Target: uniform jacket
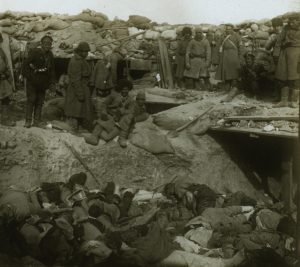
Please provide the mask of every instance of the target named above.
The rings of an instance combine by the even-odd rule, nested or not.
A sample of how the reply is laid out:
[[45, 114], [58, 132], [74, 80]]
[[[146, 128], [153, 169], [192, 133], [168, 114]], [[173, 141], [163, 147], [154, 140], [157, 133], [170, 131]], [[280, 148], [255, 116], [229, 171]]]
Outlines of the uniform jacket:
[[23, 69], [23, 73], [27, 81], [35, 85], [42, 85], [46, 88], [53, 82], [55, 81], [55, 77], [54, 58], [52, 51], [45, 52], [42, 48], [37, 47], [29, 51], [27, 59], [24, 62]]
[[210, 66], [211, 60], [211, 48], [209, 42], [206, 38], [202, 38], [204, 39], [198, 41], [194, 39], [190, 41], [187, 47], [186, 56], [186, 60], [190, 65], [190, 70], [186, 69], [184, 72], [184, 76], [196, 79], [200, 77], [207, 77], [209, 76], [208, 71], [208, 67]]

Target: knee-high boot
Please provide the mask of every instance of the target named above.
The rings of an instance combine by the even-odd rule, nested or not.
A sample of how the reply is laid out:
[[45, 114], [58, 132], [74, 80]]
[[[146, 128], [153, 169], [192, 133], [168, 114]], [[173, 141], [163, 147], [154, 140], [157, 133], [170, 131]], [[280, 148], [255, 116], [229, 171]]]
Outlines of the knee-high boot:
[[29, 128], [31, 127], [32, 122], [33, 108], [33, 104], [31, 103], [27, 103], [26, 110], [25, 124], [24, 127]]

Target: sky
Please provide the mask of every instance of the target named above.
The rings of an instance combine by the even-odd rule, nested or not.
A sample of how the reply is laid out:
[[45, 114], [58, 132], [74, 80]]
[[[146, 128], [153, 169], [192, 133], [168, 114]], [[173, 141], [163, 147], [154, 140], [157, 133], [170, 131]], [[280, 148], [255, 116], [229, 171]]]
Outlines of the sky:
[[300, 0], [0, 0], [0, 13], [7, 10], [18, 11], [45, 12], [65, 14], [77, 14], [86, 8], [104, 13], [111, 19], [115, 17], [122, 19], [127, 20], [129, 15], [143, 15], [158, 23], [167, 22], [171, 24], [179, 24], [188, 23], [192, 24], [209, 23], [213, 24], [230, 23], [238, 23], [247, 20], [258, 20], [272, 17], [292, 11], [300, 11]]

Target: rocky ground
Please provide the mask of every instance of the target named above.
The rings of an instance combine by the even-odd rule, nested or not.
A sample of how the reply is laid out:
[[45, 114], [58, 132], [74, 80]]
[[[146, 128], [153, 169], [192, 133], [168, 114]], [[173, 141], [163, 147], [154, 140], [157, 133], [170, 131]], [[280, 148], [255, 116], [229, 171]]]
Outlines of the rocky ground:
[[[182, 179], [206, 184], [215, 190], [221, 193], [235, 192], [241, 190], [251, 196], [262, 195], [251, 184], [239, 166], [217, 141], [206, 132], [209, 126], [225, 116], [234, 115], [297, 115], [297, 110], [289, 108], [273, 109], [271, 103], [253, 100], [240, 95], [231, 104], [218, 104], [225, 92], [209, 92], [185, 91], [184, 94], [194, 95], [194, 100], [189, 99], [189, 103], [152, 115], [148, 121], [137, 124], [130, 139], [128, 148], [124, 149], [120, 148], [116, 140], [106, 143], [101, 141], [97, 147], [85, 144], [84, 139], [55, 129], [24, 128], [20, 112], [23, 108], [15, 104], [14, 109], [15, 118], [19, 119], [16, 127], [10, 128], [0, 126], [0, 138], [2, 142], [9, 141], [17, 146], [13, 148], [0, 149], [0, 187], [3, 189], [10, 185], [17, 185], [29, 189], [44, 181], [66, 181], [70, 175], [80, 171], [84, 171], [83, 167], [66, 146], [65, 142], [75, 148], [96, 176], [100, 183], [113, 181], [125, 187], [143, 188], [150, 190], [169, 181], [176, 175], [178, 179]], [[147, 139], [150, 143], [146, 144], [140, 144], [139, 135], [145, 136], [154, 132], [157, 138], [168, 145], [167, 154], [163, 149], [157, 153], [147, 149], [153, 147], [153, 140]], [[188, 122], [210, 107], [214, 108], [191, 126], [181, 132], [174, 134], [174, 130]], [[90, 175], [89, 186], [95, 187], [96, 183]]]

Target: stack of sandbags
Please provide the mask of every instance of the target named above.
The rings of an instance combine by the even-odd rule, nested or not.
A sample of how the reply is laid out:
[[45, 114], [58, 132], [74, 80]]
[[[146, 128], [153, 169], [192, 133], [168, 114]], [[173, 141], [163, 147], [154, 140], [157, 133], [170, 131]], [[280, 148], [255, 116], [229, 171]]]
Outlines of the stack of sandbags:
[[128, 26], [133, 26], [139, 29], [149, 29], [151, 25], [150, 24], [151, 20], [148, 18], [143, 16], [135, 15], [130, 15], [129, 18], [130, 19], [126, 22], [130, 25]]
[[67, 20], [74, 21], [80, 21], [89, 22], [98, 27], [102, 27], [104, 25], [104, 21], [105, 21], [103, 17], [98, 16], [94, 16], [89, 12], [83, 11], [83, 12], [77, 15], [72, 16], [68, 16], [67, 19]]

